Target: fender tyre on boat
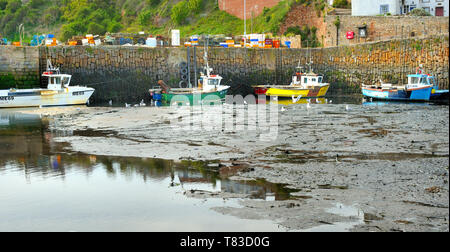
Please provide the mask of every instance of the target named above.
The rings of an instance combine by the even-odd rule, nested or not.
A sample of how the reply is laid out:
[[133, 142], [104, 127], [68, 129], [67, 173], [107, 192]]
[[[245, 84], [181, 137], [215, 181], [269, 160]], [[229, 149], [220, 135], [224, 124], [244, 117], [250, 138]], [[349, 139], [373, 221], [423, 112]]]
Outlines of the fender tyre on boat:
[[179, 87], [182, 88], [187, 88], [188, 86], [187, 82], [184, 80], [183, 80], [179, 82]]
[[186, 62], [181, 62], [179, 65], [181, 70], [182, 69], [187, 68], [187, 63]]
[[180, 72], [182, 75], [186, 75], [188, 72], [187, 68], [184, 68], [180, 70]]

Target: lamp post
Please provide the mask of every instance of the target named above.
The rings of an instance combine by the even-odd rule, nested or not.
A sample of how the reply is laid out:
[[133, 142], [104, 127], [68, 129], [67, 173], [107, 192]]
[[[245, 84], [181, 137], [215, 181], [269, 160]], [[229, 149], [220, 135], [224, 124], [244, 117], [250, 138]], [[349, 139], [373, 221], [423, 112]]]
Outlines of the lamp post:
[[246, 47], [246, 0], [244, 0], [244, 47]]

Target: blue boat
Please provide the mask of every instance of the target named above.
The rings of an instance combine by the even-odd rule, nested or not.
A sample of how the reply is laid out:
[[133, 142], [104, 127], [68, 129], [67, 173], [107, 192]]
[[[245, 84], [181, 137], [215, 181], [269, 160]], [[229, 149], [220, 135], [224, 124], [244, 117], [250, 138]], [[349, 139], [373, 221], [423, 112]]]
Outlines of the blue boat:
[[408, 84], [404, 85], [395, 85], [386, 83], [382, 83], [374, 85], [362, 85], [362, 94], [366, 97], [382, 100], [416, 101], [424, 101], [448, 99], [449, 90], [440, 90], [436, 81], [435, 77], [428, 74], [423, 74], [419, 71], [415, 74], [408, 75]]

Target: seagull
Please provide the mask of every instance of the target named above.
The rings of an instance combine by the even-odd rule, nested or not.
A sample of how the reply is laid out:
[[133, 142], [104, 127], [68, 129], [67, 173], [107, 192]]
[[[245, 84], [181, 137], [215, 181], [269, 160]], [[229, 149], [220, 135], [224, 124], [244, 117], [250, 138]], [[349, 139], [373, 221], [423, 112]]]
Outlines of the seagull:
[[306, 109], [311, 109], [311, 106], [309, 102], [308, 102], [306, 106], [308, 108]]
[[129, 104], [125, 103], [125, 107], [127, 108], [131, 107], [131, 104]]
[[282, 112], [286, 111], [285, 107], [282, 106], [281, 109]]
[[350, 110], [349, 106], [347, 104], [345, 110], [348, 111]]
[[112, 106], [112, 102], [113, 103], [111, 99], [109, 102], [109, 106]]
[[331, 98], [329, 102], [331, 105], [332, 101]]
[[336, 163], [340, 163], [342, 162], [338, 161], [338, 154], [336, 154]]
[[292, 102], [295, 103], [296, 103], [300, 100], [301, 96], [302, 95], [297, 96], [297, 97], [296, 99], [294, 95], [292, 95]]
[[244, 105], [248, 105], [247, 101], [244, 100]]
[[139, 105], [140, 106], [146, 106], [146, 104], [145, 104], [143, 99], [142, 99]]

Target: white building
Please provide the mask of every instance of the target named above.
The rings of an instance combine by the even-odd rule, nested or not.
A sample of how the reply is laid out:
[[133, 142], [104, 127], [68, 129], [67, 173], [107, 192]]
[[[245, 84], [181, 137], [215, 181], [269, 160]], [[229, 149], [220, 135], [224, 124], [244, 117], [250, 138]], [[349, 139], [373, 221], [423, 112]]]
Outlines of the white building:
[[389, 13], [392, 15], [397, 15], [401, 14], [400, 11], [400, 4], [401, 4], [400, 0], [352, 0], [352, 16], [370, 16], [381, 15]]
[[406, 14], [410, 12], [412, 10], [416, 8], [422, 8], [429, 13], [434, 16], [449, 16], [449, 0], [399, 0], [403, 3], [402, 4], [401, 14]]
[[381, 15], [389, 13], [392, 15], [400, 15], [409, 13], [412, 10], [416, 8], [422, 8], [434, 16], [449, 16], [449, 0], [352, 0], [352, 16], [370, 16]]

